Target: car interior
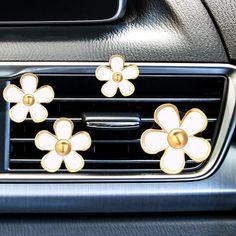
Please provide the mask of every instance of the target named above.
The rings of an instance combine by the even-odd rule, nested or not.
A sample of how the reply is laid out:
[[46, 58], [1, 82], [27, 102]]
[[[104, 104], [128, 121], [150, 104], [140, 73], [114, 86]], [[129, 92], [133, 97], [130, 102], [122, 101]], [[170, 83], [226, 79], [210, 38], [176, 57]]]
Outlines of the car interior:
[[0, 164], [0, 235], [8, 236], [39, 235], [121, 236], [194, 235], [198, 236], [236, 235], [236, 64], [236, 0], [57, 0], [13, 1], [2, 1], [0, 19]]

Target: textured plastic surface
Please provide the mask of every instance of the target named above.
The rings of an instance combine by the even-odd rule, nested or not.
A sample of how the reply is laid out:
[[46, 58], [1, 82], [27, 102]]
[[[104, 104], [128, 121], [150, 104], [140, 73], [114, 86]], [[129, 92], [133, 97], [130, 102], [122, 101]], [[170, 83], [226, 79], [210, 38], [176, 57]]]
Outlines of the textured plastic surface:
[[171, 62], [227, 62], [227, 56], [217, 31], [205, 8], [200, 0], [191, 1], [187, 0], [129, 0], [125, 18], [112, 24], [67, 26], [9, 27], [0, 27], [0, 61], [107, 61], [112, 54], [123, 54], [128, 61]]
[[211, 15], [215, 22], [216, 26], [221, 34], [222, 38], [225, 43], [230, 59], [234, 61], [236, 60], [236, 1], [232, 0], [203, 0]]

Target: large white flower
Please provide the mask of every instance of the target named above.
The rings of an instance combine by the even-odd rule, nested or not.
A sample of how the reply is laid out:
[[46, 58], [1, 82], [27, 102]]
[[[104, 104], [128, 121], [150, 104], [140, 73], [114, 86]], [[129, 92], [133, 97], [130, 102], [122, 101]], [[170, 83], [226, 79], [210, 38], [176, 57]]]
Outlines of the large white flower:
[[38, 84], [38, 80], [37, 76], [31, 73], [26, 73], [20, 78], [20, 82], [22, 89], [19, 88], [15, 85], [11, 84], [6, 87], [3, 92], [3, 96], [6, 101], [12, 103], [18, 103], [12, 107], [9, 112], [9, 115], [12, 120], [18, 123], [23, 122], [26, 118], [29, 112], [33, 121], [38, 123], [43, 121], [47, 118], [48, 114], [47, 109], [40, 103], [50, 103], [54, 98], [54, 92], [51, 86], [43, 86], [37, 89]]
[[123, 56], [118, 55], [114, 55], [110, 58], [109, 63], [110, 67], [104, 66], [99, 66], [96, 71], [96, 76], [98, 80], [103, 81], [108, 81], [103, 85], [101, 90], [104, 96], [109, 97], [114, 97], [117, 92], [118, 88], [123, 96], [129, 96], [133, 94], [135, 90], [135, 88], [133, 84], [129, 81], [128, 80], [137, 78], [139, 74], [139, 70], [137, 66], [133, 64], [125, 66], [125, 61]]
[[185, 164], [185, 153], [193, 160], [196, 162], [201, 162], [205, 160], [209, 155], [211, 151], [211, 146], [209, 142], [203, 138], [193, 136], [203, 131], [207, 126], [208, 121], [206, 115], [200, 110], [195, 108], [188, 111], [180, 122], [180, 116], [177, 107], [171, 104], [164, 104], [157, 108], [154, 114], [154, 119], [157, 124], [163, 129], [161, 130], [153, 129], [149, 129], [144, 132], [141, 137], [141, 146], [145, 152], [151, 154], [155, 154], [164, 150], [165, 150], [160, 162], [160, 166], [162, 170], [166, 173], [171, 174], [177, 174], [181, 172], [184, 168]]
[[74, 126], [73, 122], [69, 119], [65, 118], [61, 118], [56, 120], [53, 126], [55, 132], [55, 136], [49, 132], [45, 130], [41, 131], [36, 135], [35, 140], [35, 144], [37, 148], [43, 151], [51, 151], [43, 157], [41, 161], [41, 164], [44, 169], [49, 172], [56, 172], [60, 167], [63, 161], [64, 161], [66, 167], [69, 172], [77, 172], [83, 168], [84, 164], [84, 160], [82, 156], [75, 151], [86, 151], [91, 145], [91, 140], [90, 136], [87, 132], [83, 131], [77, 133], [72, 136], [73, 132]]

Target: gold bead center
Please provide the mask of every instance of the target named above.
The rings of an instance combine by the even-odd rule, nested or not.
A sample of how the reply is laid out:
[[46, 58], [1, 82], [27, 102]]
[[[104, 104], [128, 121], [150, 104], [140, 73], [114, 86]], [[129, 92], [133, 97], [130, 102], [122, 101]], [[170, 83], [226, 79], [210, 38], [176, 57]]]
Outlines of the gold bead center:
[[188, 140], [188, 136], [186, 132], [182, 129], [178, 128], [174, 129], [168, 134], [168, 135], [167, 139], [170, 146], [176, 149], [178, 149], [182, 148], [187, 144]]
[[72, 148], [71, 147], [71, 143], [67, 140], [63, 139], [58, 141], [57, 142], [55, 146], [55, 149], [57, 153], [58, 154], [62, 156], [64, 156], [70, 153]]
[[27, 95], [24, 95], [23, 100], [23, 104], [26, 106], [31, 106], [35, 103], [35, 99], [33, 95], [29, 94], [25, 94]]
[[123, 79], [123, 75], [119, 72], [115, 72], [115, 74], [114, 72], [112, 77], [113, 81], [118, 83], [122, 81]]

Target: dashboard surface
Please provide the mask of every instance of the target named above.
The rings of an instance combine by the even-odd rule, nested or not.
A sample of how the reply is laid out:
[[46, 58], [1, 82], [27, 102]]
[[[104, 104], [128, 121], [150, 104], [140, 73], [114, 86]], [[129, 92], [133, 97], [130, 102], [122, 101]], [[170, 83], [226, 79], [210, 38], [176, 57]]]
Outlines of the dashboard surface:
[[216, 28], [206, 9], [200, 0], [189, 1], [167, 0], [156, 1], [156, 0], [132, 0], [127, 2], [127, 8], [125, 16], [120, 20], [111, 24], [52, 26], [5, 26], [0, 28], [0, 61], [107, 61], [110, 56], [117, 53], [124, 55], [127, 61], [152, 62], [228, 62], [227, 52], [225, 50], [224, 45]]
[[[40, 235], [50, 233], [50, 235], [66, 235], [70, 234], [91, 235], [187, 235], [234, 235], [236, 231], [235, 211], [236, 205], [236, 164], [235, 160], [236, 150], [235, 111], [231, 125], [231, 129], [227, 131], [228, 137], [223, 148], [224, 155], [215, 171], [205, 178], [194, 181], [156, 182], [151, 181], [141, 182], [108, 182], [92, 183], [86, 182], [54, 183], [0, 181], [0, 213], [21, 213], [8, 215], [2, 214], [0, 218], [1, 235]], [[235, 25], [236, 13], [236, 1], [220, 0], [195, 0], [191, 1], [187, 0], [127, 0], [127, 8], [123, 18], [111, 23], [102, 24], [54, 25], [14, 25], [0, 26], [0, 63], [37, 63], [95, 62], [100, 63], [108, 60], [112, 54], [123, 54], [127, 61], [151, 63], [199, 63], [223, 66], [235, 65], [236, 57], [236, 29]], [[47, 216], [39, 214], [32, 216], [36, 213], [69, 213], [65, 215], [55, 214]], [[5, 64], [5, 69], [11, 72], [11, 67]], [[82, 213], [96, 213], [96, 215], [83, 215]], [[25, 216], [22, 213], [31, 213]], [[78, 216], [71, 213], [80, 213]], [[0, 113], [4, 114], [3, 108]]]

